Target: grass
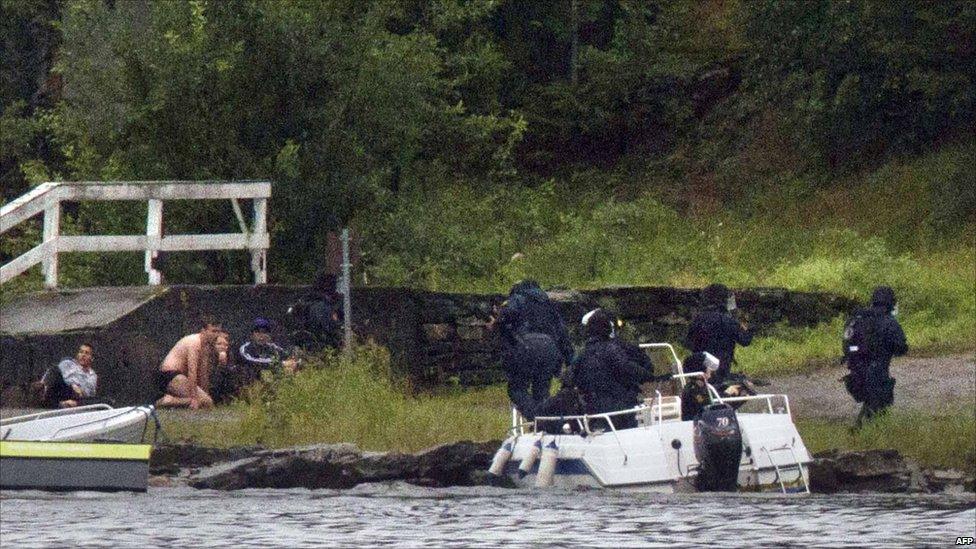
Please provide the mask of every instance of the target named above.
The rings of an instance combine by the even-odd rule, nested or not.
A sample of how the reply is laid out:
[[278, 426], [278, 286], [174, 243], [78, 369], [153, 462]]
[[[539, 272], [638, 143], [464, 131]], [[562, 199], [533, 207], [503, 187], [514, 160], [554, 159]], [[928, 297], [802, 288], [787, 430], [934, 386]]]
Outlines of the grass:
[[849, 432], [850, 423], [844, 423], [810, 419], [797, 421], [798, 429], [808, 449], [814, 453], [829, 449], [859, 450], [893, 448], [924, 466], [935, 468], [952, 468], [972, 474], [976, 473], [976, 419], [971, 408], [946, 415], [929, 416], [916, 412], [893, 411], [882, 417], [867, 423], [857, 432]]
[[500, 385], [468, 391], [447, 390], [434, 394], [414, 394], [403, 384], [391, 380], [389, 354], [384, 348], [368, 344], [361, 347], [349, 358], [329, 355], [314, 361], [300, 374], [258, 384], [243, 397], [226, 408], [227, 419], [213, 422], [179, 419], [172, 428], [165, 427], [172, 438], [184, 438], [222, 447], [245, 444], [259, 444], [274, 447], [319, 443], [351, 442], [365, 450], [413, 452], [442, 443], [465, 439], [485, 440], [502, 438], [508, 425], [508, 401], [504, 387]]

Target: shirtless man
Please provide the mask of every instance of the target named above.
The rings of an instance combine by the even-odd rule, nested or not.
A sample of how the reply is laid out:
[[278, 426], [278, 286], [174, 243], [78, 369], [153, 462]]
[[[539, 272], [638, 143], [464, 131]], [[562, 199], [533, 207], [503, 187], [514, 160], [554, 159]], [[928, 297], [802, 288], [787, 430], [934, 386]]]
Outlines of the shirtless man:
[[200, 331], [186, 336], [179, 340], [164, 359], [157, 374], [157, 391], [162, 395], [156, 402], [157, 407], [188, 407], [192, 409], [213, 407], [213, 400], [207, 392], [209, 381], [210, 356], [221, 328], [219, 323], [208, 317], [204, 317], [200, 323]]

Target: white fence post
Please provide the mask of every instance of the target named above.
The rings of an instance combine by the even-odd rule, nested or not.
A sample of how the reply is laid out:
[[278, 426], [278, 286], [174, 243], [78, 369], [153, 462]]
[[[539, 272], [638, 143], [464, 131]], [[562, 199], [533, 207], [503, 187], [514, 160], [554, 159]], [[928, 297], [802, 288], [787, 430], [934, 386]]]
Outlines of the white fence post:
[[47, 243], [51, 242], [52, 248], [46, 255], [42, 264], [45, 280], [44, 284], [46, 288], [51, 289], [56, 288], [58, 283], [58, 256], [57, 241], [59, 234], [61, 209], [59, 196], [51, 196], [48, 201], [44, 211], [43, 232], [43, 243]]
[[[252, 242], [251, 255], [251, 267], [254, 274], [254, 284], [267, 284], [266, 258], [267, 252], [267, 248], [256, 248]], [[267, 230], [267, 199], [263, 198], [255, 198], [253, 201], [253, 214], [254, 216], [251, 235], [258, 235], [265, 234]]]
[[148, 275], [148, 285], [155, 286], [161, 284], [161, 272], [154, 268], [153, 262], [158, 255], [161, 244], [162, 230], [162, 220], [163, 204], [161, 199], [148, 199], [147, 219], [145, 265], [144, 264], [145, 271]]

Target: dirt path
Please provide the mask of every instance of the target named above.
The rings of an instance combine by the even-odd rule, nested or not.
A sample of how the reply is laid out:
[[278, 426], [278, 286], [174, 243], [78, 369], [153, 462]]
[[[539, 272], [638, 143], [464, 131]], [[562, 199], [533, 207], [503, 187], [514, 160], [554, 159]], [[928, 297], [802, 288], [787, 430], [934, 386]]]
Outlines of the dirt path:
[[[963, 354], [928, 358], [897, 358], [892, 363], [891, 374], [896, 380], [894, 409], [916, 409], [936, 415], [957, 411], [962, 407], [976, 408], [976, 352]], [[781, 377], [769, 378], [770, 386], [760, 388], [763, 392], [784, 393], [788, 394], [794, 415], [801, 418], [838, 419], [853, 419], [858, 413], [860, 406], [854, 402], [839, 379], [848, 372], [845, 367], [831, 367], [804, 374]]]

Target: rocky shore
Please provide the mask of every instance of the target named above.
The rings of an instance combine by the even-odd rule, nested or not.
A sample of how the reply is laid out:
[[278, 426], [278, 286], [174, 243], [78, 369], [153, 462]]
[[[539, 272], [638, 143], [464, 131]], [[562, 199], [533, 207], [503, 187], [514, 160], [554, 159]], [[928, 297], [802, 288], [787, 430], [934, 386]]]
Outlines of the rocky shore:
[[[185, 485], [201, 489], [232, 490], [248, 488], [272, 488], [345, 489], [364, 483], [399, 481], [431, 487], [470, 486], [488, 485], [511, 487], [507, 479], [499, 479], [487, 474], [487, 468], [501, 441], [470, 442], [464, 441], [437, 446], [415, 454], [365, 452], [350, 444], [331, 444], [272, 450], [255, 447], [220, 449], [184, 444], [161, 445], [154, 449], [151, 460], [151, 485], [159, 487]], [[816, 493], [953, 493], [976, 492], [976, 478], [958, 471], [923, 469], [894, 450], [884, 449], [859, 452], [828, 451], [816, 454], [810, 468], [811, 490]]]

